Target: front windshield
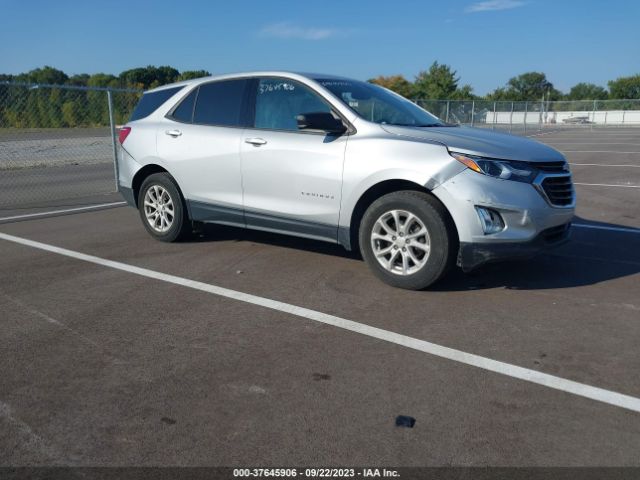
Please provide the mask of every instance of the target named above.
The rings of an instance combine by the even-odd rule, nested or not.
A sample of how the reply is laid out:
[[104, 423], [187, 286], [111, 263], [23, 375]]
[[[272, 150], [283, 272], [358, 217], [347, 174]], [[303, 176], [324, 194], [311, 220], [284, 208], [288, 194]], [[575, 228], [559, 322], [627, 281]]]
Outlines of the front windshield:
[[360, 116], [369, 121], [382, 124], [423, 127], [432, 126], [442, 126], [445, 124], [434, 116], [403, 97], [377, 85], [358, 81], [338, 79], [316, 79], [316, 81], [329, 90]]

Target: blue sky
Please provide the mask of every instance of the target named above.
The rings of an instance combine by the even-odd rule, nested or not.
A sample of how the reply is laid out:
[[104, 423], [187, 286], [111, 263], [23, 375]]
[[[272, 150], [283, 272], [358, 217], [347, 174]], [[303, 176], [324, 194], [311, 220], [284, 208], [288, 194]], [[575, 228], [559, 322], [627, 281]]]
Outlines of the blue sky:
[[403, 74], [409, 79], [436, 60], [451, 65], [465, 83], [471, 84], [476, 94], [484, 94], [505, 83], [511, 76], [531, 70], [544, 71], [557, 88], [566, 90], [581, 80], [605, 86], [607, 80], [640, 72], [640, 2], [635, 0], [546, 0], [348, 1], [297, 2], [270, 0], [243, 0], [232, 2], [173, 0], [111, 2], [87, 0], [70, 1], [0, 0], [3, 14], [0, 23], [0, 73], [17, 73], [45, 65], [57, 67], [68, 73], [116, 73], [129, 68], [148, 65], [170, 65], [182, 70], [202, 68], [217, 73], [262, 69], [281, 69], [334, 73], [365, 79], [378, 75]]

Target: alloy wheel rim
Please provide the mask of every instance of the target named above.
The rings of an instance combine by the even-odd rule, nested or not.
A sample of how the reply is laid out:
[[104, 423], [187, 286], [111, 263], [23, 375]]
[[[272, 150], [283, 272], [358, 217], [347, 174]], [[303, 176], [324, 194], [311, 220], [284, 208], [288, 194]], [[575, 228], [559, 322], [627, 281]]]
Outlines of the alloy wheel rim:
[[174, 220], [174, 207], [173, 200], [167, 190], [162, 185], [152, 185], [146, 191], [144, 199], [144, 210], [147, 221], [153, 230], [159, 233], [163, 233], [170, 229]]
[[371, 246], [376, 259], [381, 266], [391, 273], [403, 276], [411, 275], [422, 269], [428, 260], [430, 252], [430, 237], [427, 229], [423, 222], [414, 214], [408, 211], [396, 209], [386, 212], [380, 216], [374, 224], [371, 234]]

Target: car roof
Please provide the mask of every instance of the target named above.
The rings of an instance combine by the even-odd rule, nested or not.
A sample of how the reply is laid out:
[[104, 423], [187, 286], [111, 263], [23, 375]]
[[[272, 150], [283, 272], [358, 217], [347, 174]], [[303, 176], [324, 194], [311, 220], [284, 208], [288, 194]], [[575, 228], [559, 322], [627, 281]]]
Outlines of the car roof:
[[201, 84], [214, 80], [219, 80], [251, 77], [274, 76], [282, 76], [293, 79], [297, 79], [304, 78], [312, 80], [326, 79], [333, 80], [353, 80], [346, 77], [336, 75], [315, 73], [284, 71], [254, 71], [250, 72], [242, 72], [210, 76], [187, 80], [164, 85], [149, 90], [144, 93], [154, 92], [177, 87]]

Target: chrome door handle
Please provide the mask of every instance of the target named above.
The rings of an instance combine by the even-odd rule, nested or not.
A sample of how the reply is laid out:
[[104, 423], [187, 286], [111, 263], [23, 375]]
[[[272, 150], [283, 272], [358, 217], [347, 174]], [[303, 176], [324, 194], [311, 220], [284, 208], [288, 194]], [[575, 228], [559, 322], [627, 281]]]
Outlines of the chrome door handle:
[[179, 130], [175, 129], [173, 130], [169, 130], [165, 131], [165, 134], [175, 138], [181, 136], [182, 134], [183, 133]]
[[261, 138], [246, 138], [245, 141], [245, 143], [251, 144], [255, 146], [256, 147], [263, 145], [267, 143], [267, 141]]

